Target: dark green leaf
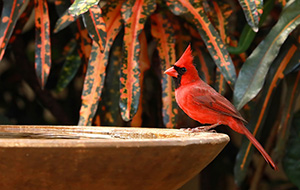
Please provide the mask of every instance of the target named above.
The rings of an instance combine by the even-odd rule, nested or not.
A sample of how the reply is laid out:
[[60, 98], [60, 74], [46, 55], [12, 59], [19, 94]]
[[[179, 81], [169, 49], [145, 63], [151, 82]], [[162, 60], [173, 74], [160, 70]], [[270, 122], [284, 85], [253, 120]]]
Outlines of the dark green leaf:
[[[259, 140], [260, 133], [265, 124], [266, 118], [269, 112], [269, 108], [272, 102], [273, 96], [276, 89], [279, 84], [285, 75], [291, 72], [290, 68], [294, 68], [295, 65], [299, 65], [299, 61], [294, 60], [300, 58], [300, 52], [298, 48], [292, 42], [292, 38], [287, 40], [278, 56], [275, 60], [269, 71], [264, 87], [260, 95], [259, 101], [257, 102], [255, 107], [253, 110], [253, 115], [247, 126], [250, 131], [253, 131], [253, 135]], [[237, 157], [234, 170], [235, 174], [235, 179], [238, 184], [241, 184], [243, 181], [247, 172], [248, 165], [249, 165], [251, 160], [251, 156], [253, 153], [251, 144], [248, 139], [244, 138], [243, 142]]]
[[289, 6], [284, 9], [276, 25], [272, 29], [267, 36], [258, 46], [247, 59], [243, 65], [239, 74], [234, 90], [234, 104], [239, 111], [247, 102], [248, 102], [256, 96], [261, 89], [264, 83], [266, 75], [268, 71], [270, 66], [277, 55], [281, 46], [284, 42], [288, 36], [290, 32], [292, 32], [300, 22], [300, 1], [295, 1]]
[[283, 160], [283, 167], [286, 174], [289, 179], [299, 188], [300, 188], [300, 138], [300, 111], [299, 111], [295, 114], [293, 118], [291, 131], [288, 142], [285, 156]]
[[70, 82], [73, 79], [77, 72], [79, 68], [81, 63], [81, 59], [76, 49], [76, 45], [75, 40], [72, 40], [70, 46], [69, 52], [67, 56], [58, 80], [57, 87], [56, 85], [56, 90], [59, 91], [63, 90]]

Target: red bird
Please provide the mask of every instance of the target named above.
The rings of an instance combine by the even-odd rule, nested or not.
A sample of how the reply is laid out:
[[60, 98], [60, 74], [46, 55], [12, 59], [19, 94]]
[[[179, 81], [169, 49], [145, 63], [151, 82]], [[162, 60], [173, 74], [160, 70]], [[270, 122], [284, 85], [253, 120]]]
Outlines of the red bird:
[[246, 121], [232, 104], [224, 97], [203, 81], [200, 78], [196, 69], [193, 64], [193, 57], [190, 45], [189, 45], [179, 60], [175, 64], [174, 66], [166, 70], [165, 73], [173, 77], [175, 84], [175, 97], [179, 106], [188, 116], [197, 121], [204, 124], [213, 124], [209, 126], [199, 127], [195, 131], [203, 130], [206, 131], [221, 124], [228, 126], [235, 131], [246, 136], [251, 142], [260, 152], [268, 164], [276, 171], [277, 167], [271, 158], [261, 145], [243, 124], [247, 122]]

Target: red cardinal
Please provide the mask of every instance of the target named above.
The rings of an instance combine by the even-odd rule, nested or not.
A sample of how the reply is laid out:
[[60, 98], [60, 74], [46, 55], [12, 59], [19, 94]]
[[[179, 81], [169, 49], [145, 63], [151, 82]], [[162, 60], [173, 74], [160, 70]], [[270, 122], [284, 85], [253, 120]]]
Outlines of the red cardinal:
[[196, 129], [203, 130], [208, 130], [221, 124], [229, 126], [232, 129], [237, 132], [245, 135], [251, 142], [260, 152], [264, 158], [274, 170], [277, 170], [277, 166], [276, 166], [271, 158], [261, 145], [243, 124], [247, 122], [245, 120], [232, 104], [224, 97], [218, 93], [211, 87], [203, 81], [200, 78], [196, 69], [193, 64], [193, 57], [191, 53], [191, 49], [190, 45], [189, 45], [179, 60], [175, 64], [174, 66], [165, 71], [165, 73], [173, 77], [175, 84], [175, 97], [177, 102], [180, 107], [188, 116], [197, 121], [204, 124], [213, 124], [209, 126], [199, 127]]

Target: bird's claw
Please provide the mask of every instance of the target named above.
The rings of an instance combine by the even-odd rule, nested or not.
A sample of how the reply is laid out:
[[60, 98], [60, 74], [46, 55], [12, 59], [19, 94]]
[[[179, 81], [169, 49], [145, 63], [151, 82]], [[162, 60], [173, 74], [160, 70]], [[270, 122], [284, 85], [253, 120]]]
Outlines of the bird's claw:
[[211, 132], [215, 133], [217, 132], [213, 129], [211, 129], [221, 124], [219, 123], [211, 125], [207, 126], [203, 126], [194, 128], [183, 128], [179, 129], [182, 130], [186, 132], [196, 133], [199, 132]]

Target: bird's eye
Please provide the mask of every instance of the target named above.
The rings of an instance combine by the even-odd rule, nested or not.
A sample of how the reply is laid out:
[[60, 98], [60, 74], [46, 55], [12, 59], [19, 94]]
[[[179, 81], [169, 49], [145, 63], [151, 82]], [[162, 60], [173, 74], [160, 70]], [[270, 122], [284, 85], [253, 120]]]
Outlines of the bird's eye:
[[177, 71], [179, 75], [182, 75], [187, 71], [185, 67], [179, 67], [175, 65], [173, 66], [176, 71]]

